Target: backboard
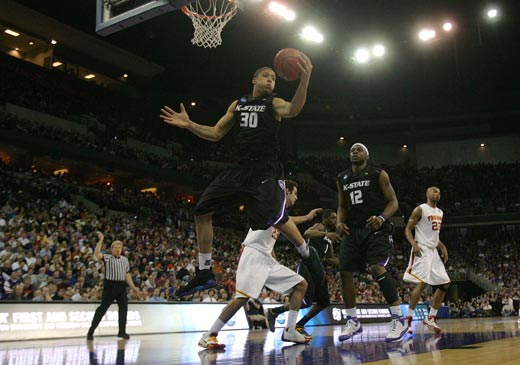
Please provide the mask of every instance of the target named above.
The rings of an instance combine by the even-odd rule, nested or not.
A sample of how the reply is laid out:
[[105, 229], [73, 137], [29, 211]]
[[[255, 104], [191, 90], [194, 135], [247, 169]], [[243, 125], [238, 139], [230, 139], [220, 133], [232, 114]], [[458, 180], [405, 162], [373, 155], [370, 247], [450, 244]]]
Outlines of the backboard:
[[106, 36], [168, 12], [180, 9], [195, 0], [96, 0], [96, 32], [102, 36]]

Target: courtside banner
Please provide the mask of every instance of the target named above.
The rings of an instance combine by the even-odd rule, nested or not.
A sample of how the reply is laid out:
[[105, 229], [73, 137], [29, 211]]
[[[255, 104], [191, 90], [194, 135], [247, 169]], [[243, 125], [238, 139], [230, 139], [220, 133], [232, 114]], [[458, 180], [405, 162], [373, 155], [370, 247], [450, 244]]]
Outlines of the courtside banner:
[[[3, 302], [0, 306], [0, 341], [78, 337], [85, 337], [96, 309], [99, 303], [49, 302], [51, 303]], [[220, 314], [225, 305], [220, 303], [203, 304], [193, 303], [129, 303], [127, 318], [127, 333], [132, 334], [143, 334], [200, 331], [206, 331]], [[312, 326], [317, 325], [342, 324], [346, 322], [346, 312], [342, 305], [333, 305], [322, 312], [306, 325]], [[358, 316], [361, 321], [388, 321], [391, 317], [387, 307], [382, 305], [358, 305]], [[108, 310], [95, 333], [95, 336], [116, 336], [118, 329], [118, 319], [117, 304], [113, 304]], [[226, 325], [222, 330], [250, 329], [245, 313], [242, 308]], [[285, 327], [286, 313], [277, 316], [276, 327]], [[264, 308], [276, 307], [276, 304], [266, 304]], [[309, 310], [300, 311], [300, 318]]]

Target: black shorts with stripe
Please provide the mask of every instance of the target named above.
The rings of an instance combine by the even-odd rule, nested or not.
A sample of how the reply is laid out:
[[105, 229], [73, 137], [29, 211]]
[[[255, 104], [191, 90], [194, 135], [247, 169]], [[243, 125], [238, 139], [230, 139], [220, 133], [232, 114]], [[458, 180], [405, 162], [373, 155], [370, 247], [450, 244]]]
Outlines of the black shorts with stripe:
[[200, 215], [212, 212], [219, 213], [231, 208], [237, 208], [243, 203], [248, 218], [250, 227], [254, 230], [265, 229], [273, 225], [285, 223], [289, 219], [285, 206], [285, 188], [283, 166], [277, 161], [260, 162], [256, 161], [248, 163], [242, 163], [229, 168], [214, 179], [201, 196], [195, 208], [195, 214]]
[[381, 229], [377, 231], [372, 231], [368, 228], [362, 228], [350, 227], [349, 234], [344, 237], [340, 245], [340, 253], [339, 257], [340, 261], [339, 270], [351, 272], [366, 272], [366, 265], [377, 265], [386, 266], [389, 260], [391, 252], [393, 248], [393, 241], [392, 237], [393, 227], [392, 223], [387, 221], [383, 225]]

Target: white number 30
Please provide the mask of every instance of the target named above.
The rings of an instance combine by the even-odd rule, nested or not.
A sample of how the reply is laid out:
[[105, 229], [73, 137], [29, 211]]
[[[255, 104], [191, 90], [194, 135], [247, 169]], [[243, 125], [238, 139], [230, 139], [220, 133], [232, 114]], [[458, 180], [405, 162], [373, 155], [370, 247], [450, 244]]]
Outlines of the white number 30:
[[246, 113], [242, 112], [244, 113], [241, 113], [241, 119], [240, 126], [243, 127], [256, 128], [258, 125], [258, 115], [256, 112]]

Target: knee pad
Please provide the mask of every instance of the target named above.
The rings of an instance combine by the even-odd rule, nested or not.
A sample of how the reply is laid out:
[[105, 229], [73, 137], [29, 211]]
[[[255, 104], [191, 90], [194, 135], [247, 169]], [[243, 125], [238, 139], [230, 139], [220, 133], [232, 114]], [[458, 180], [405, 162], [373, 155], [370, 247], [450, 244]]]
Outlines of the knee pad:
[[386, 273], [379, 275], [376, 279], [383, 294], [388, 304], [391, 304], [399, 300], [396, 283], [395, 279], [387, 272]]

